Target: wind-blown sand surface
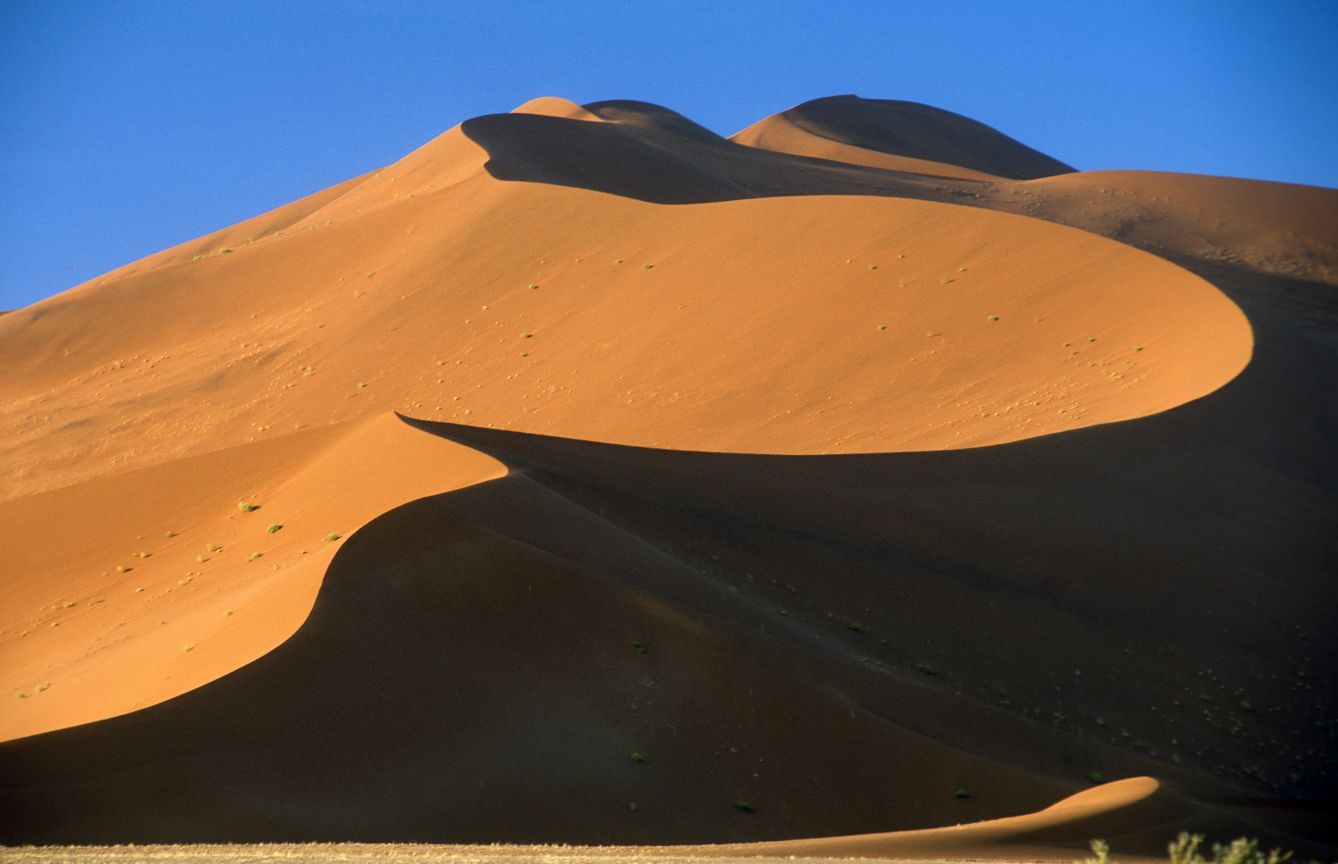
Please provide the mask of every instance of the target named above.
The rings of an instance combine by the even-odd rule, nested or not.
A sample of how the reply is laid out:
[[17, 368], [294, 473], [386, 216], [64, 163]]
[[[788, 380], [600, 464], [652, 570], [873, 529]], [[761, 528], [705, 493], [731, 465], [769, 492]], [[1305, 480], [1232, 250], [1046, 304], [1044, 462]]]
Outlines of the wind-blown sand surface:
[[1249, 181], [1131, 172], [1081, 173], [973, 121], [923, 106], [840, 97], [799, 106], [726, 140], [657, 105], [544, 100], [461, 124], [395, 164], [0, 317], [1, 490], [0, 665], [0, 841], [53, 843], [337, 841], [682, 844], [804, 839], [796, 846], [711, 847], [701, 853], [1064, 859], [1102, 835], [1127, 852], [1154, 855], [1180, 827], [1263, 835], [1304, 851], [1332, 848], [1333, 752], [1333, 444], [1338, 192]]

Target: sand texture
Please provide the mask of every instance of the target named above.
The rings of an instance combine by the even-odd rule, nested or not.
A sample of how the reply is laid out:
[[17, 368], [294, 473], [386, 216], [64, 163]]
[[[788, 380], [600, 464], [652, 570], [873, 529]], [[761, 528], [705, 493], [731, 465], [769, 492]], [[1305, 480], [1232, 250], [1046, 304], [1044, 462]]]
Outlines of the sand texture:
[[1179, 829], [1254, 835], [1321, 858], [1333, 851], [1336, 560], [1338, 191], [1252, 181], [1131, 171], [1082, 173], [972, 120], [916, 104], [835, 97], [798, 105], [726, 139], [659, 105], [543, 99], [463, 123], [388, 166], [0, 317], [0, 695], [0, 843], [573, 843], [650, 856], [1067, 860], [1101, 836], [1129, 855], [1157, 855]]

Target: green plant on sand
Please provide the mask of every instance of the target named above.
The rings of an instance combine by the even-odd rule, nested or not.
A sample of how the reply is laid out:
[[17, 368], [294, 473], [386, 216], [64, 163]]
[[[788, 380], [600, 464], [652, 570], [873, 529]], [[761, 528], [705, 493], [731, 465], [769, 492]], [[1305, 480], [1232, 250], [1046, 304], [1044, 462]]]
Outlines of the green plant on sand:
[[[1292, 858], [1292, 853], [1275, 848], [1267, 852], [1261, 851], [1257, 839], [1240, 837], [1225, 845], [1213, 843], [1211, 858], [1206, 858], [1198, 851], [1205, 837], [1199, 835], [1182, 832], [1168, 846], [1168, 859], [1171, 864], [1282, 864]], [[1075, 864], [1110, 864], [1110, 846], [1104, 840], [1096, 839], [1090, 843], [1094, 857], [1086, 859]]]

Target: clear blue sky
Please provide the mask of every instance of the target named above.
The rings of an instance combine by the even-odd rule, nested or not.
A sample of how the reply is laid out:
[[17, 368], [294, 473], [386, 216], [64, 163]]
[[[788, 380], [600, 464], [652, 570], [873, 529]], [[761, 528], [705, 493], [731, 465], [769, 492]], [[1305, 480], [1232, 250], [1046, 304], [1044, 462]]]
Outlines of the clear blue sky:
[[210, 231], [389, 162], [471, 115], [507, 110], [536, 95], [561, 95], [581, 102], [630, 97], [664, 104], [725, 135], [805, 99], [841, 93], [924, 102], [974, 117], [1081, 169], [1136, 168], [1243, 176], [1338, 187], [1338, 2], [1195, 0], [900, 2], [892, 0], [651, 2], [458, 0], [354, 3], [329, 0], [0, 0], [0, 234], [8, 246], [0, 276], [0, 309], [22, 306], [154, 251]]

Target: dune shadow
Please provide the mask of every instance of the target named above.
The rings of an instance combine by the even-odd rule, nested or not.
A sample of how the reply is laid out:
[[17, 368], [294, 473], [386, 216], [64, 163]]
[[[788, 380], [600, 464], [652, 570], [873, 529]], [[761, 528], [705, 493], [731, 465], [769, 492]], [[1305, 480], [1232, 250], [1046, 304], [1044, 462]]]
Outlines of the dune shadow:
[[553, 184], [601, 192], [658, 204], [686, 204], [778, 196], [843, 194], [858, 195], [888, 195], [936, 200], [954, 200], [953, 195], [979, 187], [979, 182], [886, 170], [751, 148], [705, 132], [683, 132], [680, 123], [592, 122], [524, 113], [484, 115], [461, 123], [462, 132], [489, 154], [484, 170], [498, 180]]

